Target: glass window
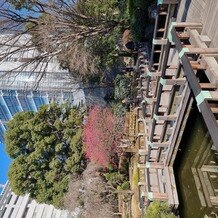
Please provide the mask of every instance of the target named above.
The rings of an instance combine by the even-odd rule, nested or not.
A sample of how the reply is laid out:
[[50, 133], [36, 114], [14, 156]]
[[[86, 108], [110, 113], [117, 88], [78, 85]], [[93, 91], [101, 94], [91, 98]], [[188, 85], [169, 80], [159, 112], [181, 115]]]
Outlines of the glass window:
[[28, 98], [23, 96], [18, 96], [19, 101], [23, 110], [26, 111], [32, 110], [31, 109], [31, 108], [28, 102]]
[[6, 113], [2, 105], [0, 103], [0, 118], [2, 121], [6, 121], [8, 119], [6, 115]]
[[43, 102], [41, 97], [33, 97], [33, 99], [37, 108], [38, 110], [40, 106], [43, 105]]
[[15, 96], [3, 96], [4, 99], [8, 108], [12, 115], [13, 115], [18, 112], [20, 111], [20, 107], [18, 102]]
[[0, 99], [0, 117], [1, 115], [0, 119], [3, 120], [9, 120], [11, 117], [4, 103], [3, 104], [4, 100], [2, 99]]

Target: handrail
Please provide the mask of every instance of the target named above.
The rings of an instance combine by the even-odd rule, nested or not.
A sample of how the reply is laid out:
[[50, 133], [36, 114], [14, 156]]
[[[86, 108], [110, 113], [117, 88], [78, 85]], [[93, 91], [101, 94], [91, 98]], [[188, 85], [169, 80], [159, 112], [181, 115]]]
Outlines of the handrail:
[[205, 122], [207, 127], [215, 146], [217, 151], [218, 151], [218, 124], [216, 119], [209, 105], [208, 101], [207, 96], [205, 96], [206, 92], [202, 92], [202, 89], [200, 85], [197, 77], [191, 65], [190, 60], [187, 54], [191, 51], [195, 54], [203, 54], [207, 51], [209, 53], [214, 53], [211, 51], [214, 51], [217, 55], [218, 51], [217, 49], [210, 50], [200, 49], [187, 50], [184, 50], [184, 44], [182, 44], [176, 30], [176, 25], [171, 28], [172, 39], [175, 44], [176, 48], [180, 55], [180, 59], [184, 69], [185, 75], [189, 83], [191, 89], [194, 95], [198, 105], [198, 107], [203, 116]]

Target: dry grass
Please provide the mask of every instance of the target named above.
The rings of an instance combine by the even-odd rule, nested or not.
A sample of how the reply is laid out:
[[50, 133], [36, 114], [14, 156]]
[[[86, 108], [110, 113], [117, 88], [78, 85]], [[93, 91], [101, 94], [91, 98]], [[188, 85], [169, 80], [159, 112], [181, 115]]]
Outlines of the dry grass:
[[131, 188], [134, 193], [132, 197], [131, 205], [132, 211], [132, 217], [136, 218], [140, 218], [141, 216], [141, 211], [139, 207], [139, 198], [138, 185], [139, 177], [137, 164], [138, 162], [138, 155], [134, 155], [131, 161], [132, 169], [132, 174], [130, 178], [130, 180]]

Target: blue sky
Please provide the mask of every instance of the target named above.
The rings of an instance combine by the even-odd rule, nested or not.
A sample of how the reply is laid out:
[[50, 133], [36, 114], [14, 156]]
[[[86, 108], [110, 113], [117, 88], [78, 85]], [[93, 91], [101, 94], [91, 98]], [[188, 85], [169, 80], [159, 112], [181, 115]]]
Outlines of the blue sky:
[[[7, 174], [11, 160], [10, 159], [7, 155], [4, 149], [5, 145], [0, 143], [0, 184], [5, 184], [7, 180]], [[22, 10], [16, 11], [15, 9], [15, 11], [23, 16], [28, 15], [28, 11], [24, 9]], [[9, 5], [11, 4], [6, 3], [2, 5], [0, 5], [0, 6], [11, 9], [12, 11], [13, 9], [14, 8]], [[32, 12], [31, 15], [32, 16], [36, 16], [37, 14]], [[0, 191], [1, 193], [1, 189], [0, 187]]]
[[[7, 174], [9, 167], [11, 161], [9, 157], [8, 157], [4, 148], [5, 147], [4, 144], [0, 143], [0, 184], [5, 184], [7, 180]], [[25, 10], [21, 10], [19, 11], [15, 11], [21, 14], [22, 15], [26, 15], [27, 13], [27, 11]], [[0, 5], [1, 6], [7, 8], [8, 6], [11, 10], [13, 8], [7, 3], [6, 3], [2, 5]], [[0, 191], [1, 193], [1, 189], [0, 187]]]
[[1, 144], [0, 142], [0, 163], [1, 161], [0, 168], [0, 182], [1, 184], [5, 184], [5, 183], [7, 180], [7, 173], [9, 166], [9, 165], [11, 161], [7, 155], [4, 149], [4, 144]]

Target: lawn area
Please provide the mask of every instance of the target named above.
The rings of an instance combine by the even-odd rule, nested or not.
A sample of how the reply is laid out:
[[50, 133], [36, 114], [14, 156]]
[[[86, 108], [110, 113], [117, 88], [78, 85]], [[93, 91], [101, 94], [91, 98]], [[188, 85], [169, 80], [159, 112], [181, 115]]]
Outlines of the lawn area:
[[134, 193], [132, 197], [131, 206], [132, 204], [132, 217], [136, 218], [140, 218], [141, 216], [141, 211], [139, 207], [139, 200], [138, 183], [139, 179], [138, 168], [137, 163], [138, 165], [138, 155], [136, 154], [132, 157], [131, 162], [132, 169], [131, 171], [132, 173], [130, 175], [130, 181], [131, 189]]

